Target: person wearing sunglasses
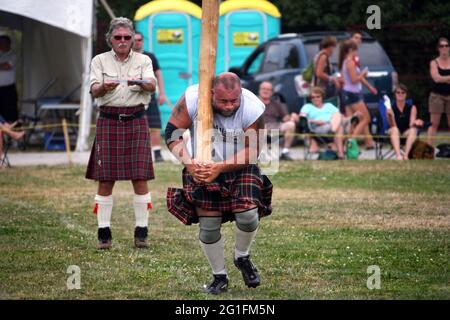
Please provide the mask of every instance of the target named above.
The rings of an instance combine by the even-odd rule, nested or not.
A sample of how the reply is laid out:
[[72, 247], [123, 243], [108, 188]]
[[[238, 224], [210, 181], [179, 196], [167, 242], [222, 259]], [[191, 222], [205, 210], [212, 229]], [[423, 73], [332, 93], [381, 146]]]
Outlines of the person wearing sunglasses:
[[433, 145], [435, 135], [438, 129], [442, 114], [446, 113], [448, 126], [450, 129], [450, 54], [449, 39], [441, 37], [438, 42], [438, 48], [439, 56], [430, 62], [430, 73], [432, 80], [431, 90], [428, 102], [429, 108], [431, 125], [428, 130], [428, 137], [427, 142], [431, 145]]
[[149, 104], [152, 94], [157, 86], [151, 60], [148, 56], [132, 51], [134, 40], [134, 30], [133, 23], [127, 18], [119, 17], [111, 20], [106, 37], [106, 41], [112, 50], [95, 56], [91, 61], [90, 90], [100, 110], [96, 128], [96, 133], [86, 173], [86, 178], [98, 181], [98, 189], [95, 199], [95, 207], [93, 212], [97, 214], [98, 226], [98, 249], [109, 249], [112, 244], [112, 236], [110, 227], [113, 204], [112, 192], [115, 182], [119, 180], [131, 180], [134, 191], [133, 204], [136, 222], [134, 237], [134, 245], [139, 248], [148, 247], [148, 211], [151, 207], [151, 195], [149, 191], [147, 181], [154, 179], [151, 145], [147, 119], [145, 115], [145, 105]]
[[[417, 107], [408, 101], [407, 100], [407, 96], [408, 90], [405, 84], [398, 84], [394, 92], [395, 97], [391, 108], [387, 108], [387, 115], [390, 128], [388, 132], [390, 136], [392, 146], [395, 152], [397, 160], [408, 160], [408, 156], [417, 137], [418, 132], [418, 128], [423, 126], [424, 122], [420, 119], [417, 118]], [[403, 155], [401, 154], [400, 141], [401, 136], [406, 137], [405, 149]]]

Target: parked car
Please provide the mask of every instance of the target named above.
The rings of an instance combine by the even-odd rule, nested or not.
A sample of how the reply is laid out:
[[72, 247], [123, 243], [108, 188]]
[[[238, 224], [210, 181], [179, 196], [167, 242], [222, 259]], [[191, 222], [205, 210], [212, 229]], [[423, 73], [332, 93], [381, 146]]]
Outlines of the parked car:
[[[240, 67], [234, 67], [229, 70], [239, 75], [244, 87], [257, 94], [259, 85], [263, 81], [270, 81], [274, 88], [274, 96], [287, 105], [290, 112], [298, 112], [300, 108], [306, 101], [309, 94], [310, 84], [302, 79], [301, 73], [319, 50], [319, 43], [325, 35], [333, 35], [340, 41], [350, 38], [350, 32], [311, 32], [298, 34], [282, 34], [263, 43], [257, 47]], [[359, 49], [361, 68], [368, 67], [369, 71], [367, 80], [378, 89], [378, 95], [373, 95], [364, 87], [363, 92], [365, 101], [369, 108], [376, 108], [378, 100], [385, 94], [391, 97], [394, 87], [397, 83], [397, 74], [388, 56], [380, 44], [367, 33], [363, 33], [362, 43]], [[336, 73], [338, 70], [338, 46], [330, 60]]]

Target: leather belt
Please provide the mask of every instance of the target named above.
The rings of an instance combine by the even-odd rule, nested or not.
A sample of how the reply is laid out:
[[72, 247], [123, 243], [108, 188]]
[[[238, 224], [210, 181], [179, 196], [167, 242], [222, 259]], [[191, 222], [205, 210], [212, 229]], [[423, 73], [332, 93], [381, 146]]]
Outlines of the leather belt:
[[136, 112], [131, 114], [124, 114], [112, 113], [108, 113], [101, 111], [100, 112], [100, 118], [105, 118], [120, 121], [128, 121], [140, 118], [145, 114], [145, 110], [140, 110]]

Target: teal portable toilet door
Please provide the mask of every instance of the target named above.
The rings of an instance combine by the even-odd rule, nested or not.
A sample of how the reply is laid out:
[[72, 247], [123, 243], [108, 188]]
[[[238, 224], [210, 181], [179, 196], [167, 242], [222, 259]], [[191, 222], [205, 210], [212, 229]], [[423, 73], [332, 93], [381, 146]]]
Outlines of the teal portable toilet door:
[[[172, 106], [174, 105], [186, 88], [193, 83], [192, 78], [193, 74], [192, 57], [192, 45], [191, 41], [192, 37], [191, 19], [187, 14], [180, 12], [162, 11], [149, 16], [149, 50], [154, 53], [158, 60], [164, 80], [166, 96]], [[171, 111], [171, 106], [165, 104], [160, 107], [161, 118], [164, 129], [170, 117]]]
[[240, 66], [255, 48], [261, 43], [267, 40], [268, 29], [267, 16], [262, 12], [255, 10], [237, 10], [227, 13], [225, 16], [225, 31], [224, 40], [225, 46], [224, 50], [225, 54], [225, 59], [224, 70], [226, 71], [231, 67]]

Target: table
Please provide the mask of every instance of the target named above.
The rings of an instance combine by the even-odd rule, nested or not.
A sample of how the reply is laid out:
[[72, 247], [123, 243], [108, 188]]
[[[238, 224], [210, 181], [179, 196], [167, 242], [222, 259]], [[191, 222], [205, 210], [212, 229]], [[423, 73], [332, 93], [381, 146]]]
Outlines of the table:
[[[76, 113], [74, 112], [70, 115], [65, 115], [61, 116], [60, 112], [75, 111], [80, 108], [80, 103], [72, 103], [44, 103], [40, 105], [39, 110], [39, 118], [42, 119], [46, 116], [47, 112], [50, 112], [52, 117], [52, 123], [57, 124], [61, 123], [62, 118], [66, 118], [69, 123], [74, 123], [76, 120]], [[59, 127], [55, 127], [45, 136], [44, 141], [44, 146], [45, 150], [64, 150], [65, 148], [64, 136], [62, 135]], [[69, 127], [69, 135], [77, 136], [78, 131], [76, 127]]]

